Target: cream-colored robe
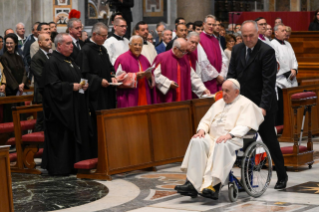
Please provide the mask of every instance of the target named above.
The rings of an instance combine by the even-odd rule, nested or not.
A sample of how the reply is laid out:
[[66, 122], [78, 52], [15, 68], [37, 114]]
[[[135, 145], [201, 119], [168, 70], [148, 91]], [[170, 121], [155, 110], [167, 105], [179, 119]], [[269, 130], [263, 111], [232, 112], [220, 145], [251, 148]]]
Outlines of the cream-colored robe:
[[153, 62], [156, 56], [157, 56], [157, 52], [153, 44], [147, 41], [148, 44], [146, 46], [144, 43], [141, 54], [143, 55], [149, 60], [150, 64], [153, 64]]
[[[187, 173], [187, 178], [199, 192], [203, 189], [211, 185], [215, 185], [221, 182], [225, 182], [236, 159], [235, 151], [243, 147], [243, 142], [242, 137], [251, 129], [258, 130], [259, 126], [264, 120], [261, 109], [246, 97], [240, 95], [230, 104], [226, 104], [223, 99], [220, 100], [214, 103], [202, 119], [197, 129], [197, 131], [201, 129], [205, 131], [205, 138], [192, 138], [187, 149], [181, 168], [185, 172]], [[236, 137], [229, 140], [218, 144], [216, 143], [217, 138], [228, 133], [230, 133]]]

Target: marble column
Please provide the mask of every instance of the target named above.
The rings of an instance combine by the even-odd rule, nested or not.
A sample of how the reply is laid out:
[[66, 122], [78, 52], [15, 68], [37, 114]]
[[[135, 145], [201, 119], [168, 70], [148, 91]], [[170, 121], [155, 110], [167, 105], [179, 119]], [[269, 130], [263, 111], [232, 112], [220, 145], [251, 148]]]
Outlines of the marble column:
[[191, 21], [192, 22], [196, 21], [197, 20], [204, 20], [205, 16], [209, 14], [212, 14], [212, 1], [210, 0], [177, 0], [177, 16], [179, 17], [183, 17], [186, 21], [186, 23]]
[[4, 36], [4, 31], [9, 28], [12, 28], [15, 32], [16, 24], [20, 22], [24, 23], [26, 32], [25, 31], [25, 35], [27, 35], [31, 33], [32, 24], [31, 21], [31, 0], [0, 0], [0, 35]]
[[264, 10], [267, 11], [273, 11], [271, 12], [276, 11], [276, 0], [264, 0], [264, 5], [266, 5], [266, 1], [268, 1], [269, 5], [268, 3], [268, 10]]
[[301, 11], [301, 0], [290, 0], [290, 11]]

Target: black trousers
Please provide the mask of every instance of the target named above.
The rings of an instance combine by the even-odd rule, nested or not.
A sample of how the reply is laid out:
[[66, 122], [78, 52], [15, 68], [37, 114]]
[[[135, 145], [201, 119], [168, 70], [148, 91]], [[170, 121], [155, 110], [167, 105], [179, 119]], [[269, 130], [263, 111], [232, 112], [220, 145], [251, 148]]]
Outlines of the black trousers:
[[284, 165], [284, 160], [280, 147], [279, 142], [278, 142], [274, 127], [275, 121], [275, 113], [270, 113], [272, 114], [266, 114], [264, 122], [260, 125], [259, 129], [259, 133], [263, 141], [268, 148], [270, 152], [272, 158], [275, 164], [278, 178], [278, 180], [283, 180], [286, 178], [287, 174]]
[[44, 130], [44, 115], [43, 111], [39, 111], [38, 113], [37, 111], [37, 118], [35, 128], [35, 132], [45, 131]]
[[276, 112], [275, 126], [283, 125], [283, 119], [284, 115], [283, 108], [283, 93], [281, 88], [277, 87], [278, 95], [277, 105], [278, 107], [277, 114]]

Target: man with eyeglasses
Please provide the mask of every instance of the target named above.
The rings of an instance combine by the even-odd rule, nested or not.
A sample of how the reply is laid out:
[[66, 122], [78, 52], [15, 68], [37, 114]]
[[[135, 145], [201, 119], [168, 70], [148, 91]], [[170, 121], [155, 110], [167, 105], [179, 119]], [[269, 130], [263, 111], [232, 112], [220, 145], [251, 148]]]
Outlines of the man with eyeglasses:
[[67, 25], [69, 32], [70, 35], [72, 39], [73, 43], [74, 46], [73, 51], [70, 57], [76, 60], [77, 57], [84, 43], [83, 41], [79, 39], [81, 37], [82, 33], [82, 23], [80, 19], [75, 18], [71, 18], [68, 22]]
[[266, 19], [262, 17], [258, 17], [260, 18], [255, 19], [256, 24], [257, 22], [258, 28], [258, 34], [259, 34], [258, 38], [265, 43], [271, 46], [272, 46], [272, 45], [269, 39], [265, 36], [267, 24]]
[[201, 68], [201, 76], [202, 80], [209, 91], [213, 94], [220, 90], [221, 90], [221, 86], [227, 74], [228, 68], [228, 59], [224, 53], [218, 41], [214, 35], [214, 26], [216, 23], [216, 17], [212, 15], [205, 16], [204, 25], [204, 31], [200, 35], [200, 42], [201, 46], [204, 50], [202, 55], [199, 59]]
[[237, 24], [234, 31], [236, 33], [241, 33], [241, 25], [239, 24]]
[[221, 36], [220, 36], [219, 32], [220, 34], [220, 29], [221, 25], [220, 21], [216, 20], [214, 26], [213, 33], [216, 38], [219, 42], [223, 50], [227, 49], [226, 48], [226, 44], [225, 37]]
[[154, 103], [160, 103], [182, 101], [188, 100], [192, 99], [192, 91], [195, 93], [201, 94], [209, 93], [199, 77], [195, 72], [191, 66], [185, 54], [187, 54], [188, 44], [186, 40], [182, 38], [179, 38], [174, 41], [172, 50], [159, 54], [155, 59], [154, 64], [155, 68], [154, 73], [156, 87], [154, 90]]
[[116, 18], [113, 25], [114, 31], [110, 37], [105, 41], [103, 45], [107, 50], [110, 60], [113, 66], [118, 57], [125, 52], [129, 51], [129, 42], [127, 38], [123, 36], [125, 36], [127, 28], [126, 21], [122, 18]]

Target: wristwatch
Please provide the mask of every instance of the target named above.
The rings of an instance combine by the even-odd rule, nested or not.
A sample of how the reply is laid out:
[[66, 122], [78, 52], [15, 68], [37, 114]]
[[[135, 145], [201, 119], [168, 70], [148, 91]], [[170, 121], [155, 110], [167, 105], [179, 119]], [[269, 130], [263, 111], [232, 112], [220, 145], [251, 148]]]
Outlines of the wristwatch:
[[233, 134], [229, 133], [233, 139], [235, 136]]

